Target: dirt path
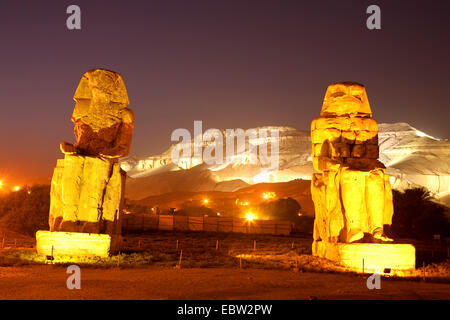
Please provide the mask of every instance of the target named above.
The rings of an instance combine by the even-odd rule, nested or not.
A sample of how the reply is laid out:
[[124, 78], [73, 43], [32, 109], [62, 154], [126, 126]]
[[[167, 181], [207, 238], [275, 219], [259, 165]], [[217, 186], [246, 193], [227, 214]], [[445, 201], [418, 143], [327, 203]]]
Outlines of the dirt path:
[[289, 271], [254, 269], [213, 268], [209, 269], [185, 269], [157, 268], [153, 267], [129, 269], [97, 269], [87, 268], [81, 270], [81, 290], [67, 290], [66, 285], [66, 268], [54, 266], [30, 266], [26, 267], [0, 267], [0, 299], [309, 299], [311, 295], [321, 299], [450, 299], [450, 284], [430, 283], [381, 279], [381, 290], [367, 290], [365, 277], [349, 275], [310, 273], [297, 273]]

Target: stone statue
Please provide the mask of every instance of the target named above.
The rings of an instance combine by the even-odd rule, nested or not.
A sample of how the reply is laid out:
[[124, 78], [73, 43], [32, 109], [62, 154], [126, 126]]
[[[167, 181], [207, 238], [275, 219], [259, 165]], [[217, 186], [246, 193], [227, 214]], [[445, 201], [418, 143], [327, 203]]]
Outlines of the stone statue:
[[59, 147], [65, 155], [65, 160], [59, 160], [52, 179], [50, 216], [49, 217], [50, 231], [58, 231], [92, 233], [120, 234], [121, 230], [119, 219], [123, 196], [125, 181], [125, 174], [120, 168], [118, 159], [128, 154], [130, 149], [134, 124], [134, 115], [132, 111], [126, 108], [129, 102], [125, 85], [121, 75], [114, 72], [102, 69], [94, 69], [84, 74], [74, 95], [75, 107], [72, 117], [76, 141], [73, 145], [67, 142], [62, 142]]
[[377, 242], [388, 242], [393, 240], [385, 236], [382, 226], [391, 224], [393, 215], [392, 192], [388, 175], [385, 174], [385, 166], [377, 160], [379, 155], [377, 122], [373, 119], [364, 85], [350, 82], [343, 82], [330, 85], [327, 89], [320, 117], [312, 121], [311, 128], [312, 151], [314, 169], [321, 173], [314, 173], [312, 177], [311, 190], [315, 208], [314, 240], [332, 243]]

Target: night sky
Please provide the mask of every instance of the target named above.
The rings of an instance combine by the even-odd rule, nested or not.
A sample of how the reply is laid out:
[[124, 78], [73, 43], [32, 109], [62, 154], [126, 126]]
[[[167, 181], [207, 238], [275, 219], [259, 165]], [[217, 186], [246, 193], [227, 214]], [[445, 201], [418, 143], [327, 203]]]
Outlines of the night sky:
[[[329, 84], [338, 81], [355, 81], [365, 84], [375, 119], [379, 122], [406, 122], [433, 136], [449, 139], [450, 73], [450, 13], [448, 1], [268, 1], [226, 0], [90, 1], [20, 1], [2, 0], [0, 4], [0, 93], [0, 178], [11, 184], [49, 180], [57, 159], [62, 157], [58, 145], [62, 141], [74, 142], [73, 125], [70, 119], [74, 106], [73, 95], [83, 72], [96, 67], [106, 68], [123, 74], [136, 118], [132, 154], [143, 156], [159, 153], [170, 147], [170, 133], [177, 128], [186, 128], [193, 132], [193, 120], [203, 120], [204, 128], [246, 128], [267, 125], [284, 125], [308, 130], [311, 120], [319, 115], [325, 91]], [[66, 8], [71, 4], [80, 5], [82, 14], [82, 31], [69, 31], [66, 27]], [[381, 30], [370, 31], [366, 27], [366, 9], [371, 3], [381, 6]]]

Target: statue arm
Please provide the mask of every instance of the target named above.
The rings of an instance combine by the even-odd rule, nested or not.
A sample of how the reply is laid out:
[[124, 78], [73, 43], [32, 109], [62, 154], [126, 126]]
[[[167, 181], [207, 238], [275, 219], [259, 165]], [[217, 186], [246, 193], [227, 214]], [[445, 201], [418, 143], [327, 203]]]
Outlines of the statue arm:
[[311, 138], [313, 146], [312, 154], [313, 158], [313, 165], [315, 170], [320, 172], [332, 170], [335, 171], [343, 164], [342, 158], [333, 157], [332, 152], [333, 145], [335, 141], [339, 141], [341, 136], [341, 130], [334, 128], [327, 128], [322, 125], [318, 125], [318, 121], [322, 121], [324, 119], [319, 118], [314, 120], [311, 125]]
[[63, 154], [68, 155], [76, 154], [78, 153], [77, 149], [74, 145], [67, 142], [61, 142], [60, 145], [60, 149]]

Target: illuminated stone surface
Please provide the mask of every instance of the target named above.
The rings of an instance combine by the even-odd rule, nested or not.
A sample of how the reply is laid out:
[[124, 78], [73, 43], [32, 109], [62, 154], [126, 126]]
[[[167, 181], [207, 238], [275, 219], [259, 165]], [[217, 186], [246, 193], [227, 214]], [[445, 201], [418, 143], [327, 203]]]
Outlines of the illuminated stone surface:
[[128, 155], [130, 149], [134, 125], [134, 113], [125, 107], [130, 103], [122, 76], [117, 73], [101, 69], [94, 69], [84, 74], [74, 95], [75, 106], [72, 118], [76, 140], [74, 145], [64, 141], [59, 145], [66, 158], [58, 160], [52, 180], [50, 212], [49, 216], [50, 234], [40, 231], [36, 234], [38, 253], [48, 252], [52, 245], [58, 253], [70, 254], [103, 255], [110, 251], [111, 239], [110, 234], [114, 240], [120, 237], [121, 232], [120, 215], [123, 199], [126, 174], [122, 171], [118, 162], [119, 158]]
[[127, 92], [121, 75], [113, 72], [101, 69], [95, 69], [85, 73], [82, 78], [74, 96], [76, 103], [72, 117], [75, 127], [76, 144], [61, 142], [60, 149], [65, 155], [65, 160], [58, 160], [52, 181], [51, 202], [49, 221], [51, 231], [59, 231], [97, 233], [120, 234], [120, 209], [123, 196], [125, 181], [125, 173], [120, 170], [118, 159], [128, 154], [130, 149], [134, 124], [134, 116], [132, 111], [126, 108], [129, 103]]
[[329, 243], [322, 241], [314, 241], [313, 246], [313, 255], [319, 256], [331, 260], [336, 261], [344, 266], [348, 267], [350, 271], [391, 275], [404, 276], [410, 275], [415, 268], [415, 249], [413, 245], [407, 244], [389, 244], [357, 243], [348, 244], [340, 243]]
[[[392, 193], [389, 176], [385, 174], [385, 166], [378, 160], [378, 130], [376, 121], [371, 118], [372, 114], [364, 87], [355, 83], [338, 83], [329, 86], [324, 99], [321, 116], [312, 122], [311, 131], [313, 162], [314, 170], [321, 172], [312, 174], [311, 191], [315, 208], [314, 239], [312, 251], [314, 255], [336, 261], [347, 267], [352, 271], [404, 276], [415, 269], [415, 247], [407, 244], [387, 244], [391, 240], [384, 235], [383, 225], [391, 225], [393, 213]], [[382, 243], [355, 243], [357, 242], [384, 242]]]
[[[51, 231], [58, 230], [64, 220], [65, 229], [73, 228], [78, 232], [88, 232], [95, 233], [104, 232], [110, 234], [121, 234], [120, 214], [122, 203], [122, 195], [124, 191], [126, 173], [121, 171], [118, 163], [111, 163], [98, 158], [79, 156], [66, 156], [66, 159], [59, 159], [53, 175], [51, 189], [51, 203], [49, 221]], [[101, 211], [101, 219], [99, 219], [99, 211], [97, 206], [100, 202], [102, 204]], [[66, 218], [64, 218], [64, 208], [69, 206], [72, 210], [66, 209]], [[105, 193], [95, 192], [96, 188], [103, 189]], [[75, 221], [73, 227], [66, 221]], [[112, 172], [110, 178], [108, 172]], [[83, 188], [78, 187], [83, 184]], [[69, 180], [64, 181], [64, 178]]]
[[364, 86], [354, 83], [336, 83], [328, 87], [325, 97], [320, 118], [313, 120], [311, 127], [311, 134], [314, 169], [319, 172], [312, 175], [311, 191], [316, 213], [314, 232], [314, 240], [335, 243], [340, 242], [349, 243], [363, 240], [365, 234], [371, 235], [371, 241], [390, 241], [383, 233], [383, 225], [391, 225], [393, 212], [391, 185], [383, 164], [378, 161], [378, 130], [376, 121], [371, 118], [372, 114]]
[[41, 255], [51, 256], [53, 252], [53, 257], [64, 256], [91, 256], [108, 257], [110, 253], [117, 252], [120, 239], [119, 237], [112, 237], [106, 234], [94, 234], [74, 232], [61, 232], [39, 231], [36, 233], [37, 245], [37, 252]]

